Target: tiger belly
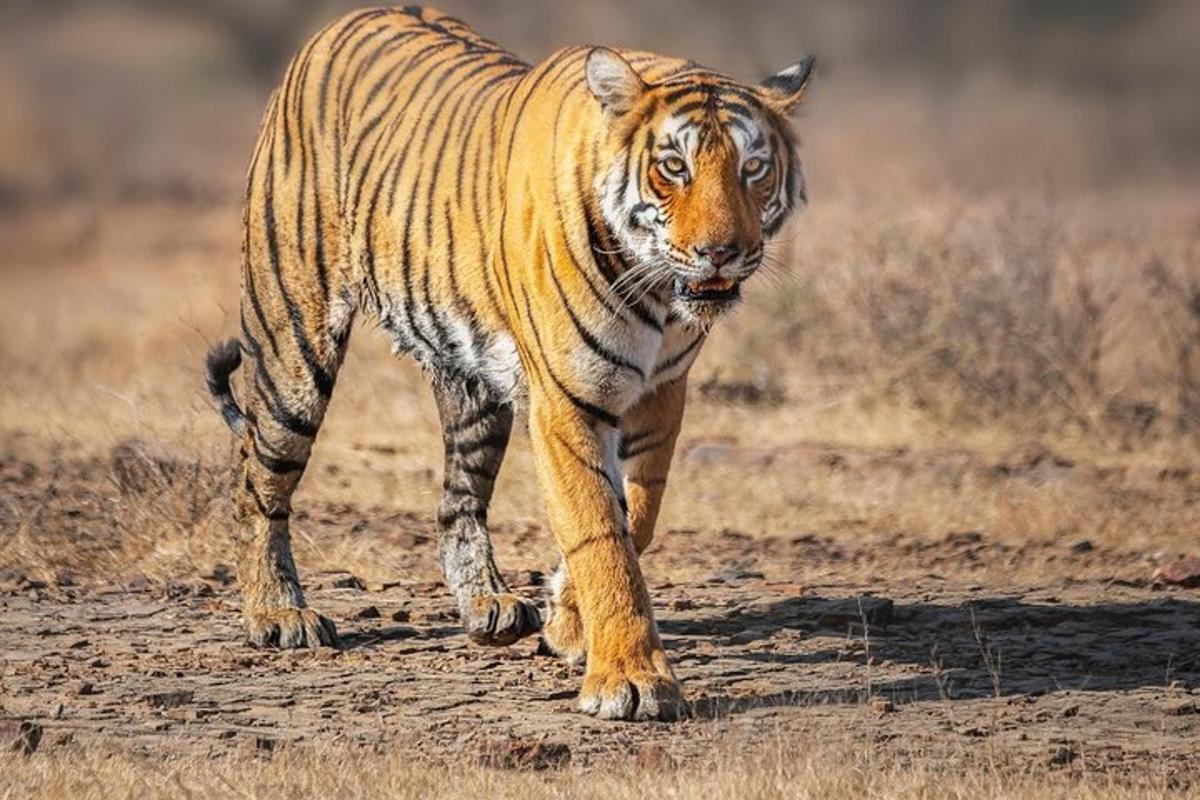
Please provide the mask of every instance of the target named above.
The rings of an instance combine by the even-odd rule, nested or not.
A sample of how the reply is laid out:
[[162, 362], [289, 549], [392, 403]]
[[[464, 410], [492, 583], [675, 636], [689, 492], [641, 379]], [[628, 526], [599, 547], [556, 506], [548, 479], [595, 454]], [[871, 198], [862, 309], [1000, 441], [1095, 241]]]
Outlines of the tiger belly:
[[525, 375], [512, 336], [506, 332], [485, 331], [458, 313], [441, 308], [427, 306], [415, 301], [396, 298], [386, 304], [380, 316], [381, 325], [391, 338], [393, 355], [411, 355], [428, 374], [448, 379], [480, 378], [491, 390], [496, 401], [507, 404], [518, 404], [526, 392]]

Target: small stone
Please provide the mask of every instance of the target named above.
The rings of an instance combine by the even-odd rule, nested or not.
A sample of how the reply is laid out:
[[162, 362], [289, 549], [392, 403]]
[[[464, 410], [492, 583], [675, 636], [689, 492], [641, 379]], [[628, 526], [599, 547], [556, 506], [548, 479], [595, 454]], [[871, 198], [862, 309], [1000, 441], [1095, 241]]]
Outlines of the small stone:
[[689, 610], [693, 609], [697, 606], [694, 601], [688, 598], [676, 598], [670, 602], [670, 608], [675, 611]]
[[1094, 544], [1090, 540], [1084, 539], [1074, 543], [1071, 547], [1071, 552], [1077, 554], [1082, 554], [1089, 553], [1095, 550]]
[[174, 690], [147, 694], [143, 698], [147, 704], [153, 708], [167, 709], [174, 708], [193, 702], [194, 692], [190, 690]]
[[1186, 588], [1200, 588], [1200, 558], [1194, 557], [1184, 557], [1162, 565], [1155, 571], [1153, 578], [1161, 582]]
[[1080, 709], [1080, 705], [1070, 705], [1062, 710], [1061, 716], [1065, 718], [1071, 718], [1079, 715]]
[[357, 577], [352, 575], [335, 578], [330, 584], [331, 588], [344, 589], [365, 590], [366, 587], [363, 581]]
[[36, 751], [42, 739], [43, 733], [42, 727], [34, 722], [26, 720], [5, 720], [0, 722], [0, 746], [4, 751], [30, 755]]
[[356, 619], [378, 619], [381, 615], [379, 609], [375, 606], [371, 605], [359, 609], [354, 615]]
[[98, 693], [93, 683], [86, 681], [82, 681], [74, 687], [74, 693], [78, 696], [90, 696]]
[[410, 612], [405, 609], [401, 609], [394, 611], [391, 615], [391, 620], [398, 622], [406, 622], [410, 621]]

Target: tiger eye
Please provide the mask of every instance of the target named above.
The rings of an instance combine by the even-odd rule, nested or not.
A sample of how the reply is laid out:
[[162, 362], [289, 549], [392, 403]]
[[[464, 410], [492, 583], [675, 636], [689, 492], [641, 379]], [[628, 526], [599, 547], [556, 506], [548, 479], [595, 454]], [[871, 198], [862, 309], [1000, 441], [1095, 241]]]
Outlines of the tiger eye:
[[750, 177], [757, 177], [766, 173], [769, 168], [769, 164], [765, 160], [755, 157], [746, 161], [743, 168], [743, 173]]
[[671, 156], [660, 162], [660, 166], [669, 176], [678, 177], [686, 174], [686, 164], [680, 157]]

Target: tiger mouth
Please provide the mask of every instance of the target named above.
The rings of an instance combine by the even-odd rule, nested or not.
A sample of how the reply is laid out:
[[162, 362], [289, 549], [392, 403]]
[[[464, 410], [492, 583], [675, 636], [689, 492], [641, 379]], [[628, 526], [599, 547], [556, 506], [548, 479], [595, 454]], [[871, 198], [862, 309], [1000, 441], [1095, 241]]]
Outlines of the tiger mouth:
[[680, 299], [691, 302], [725, 302], [737, 299], [740, 292], [739, 284], [733, 280], [727, 278], [716, 277], [697, 281], [689, 281], [677, 280], [675, 286], [675, 293]]

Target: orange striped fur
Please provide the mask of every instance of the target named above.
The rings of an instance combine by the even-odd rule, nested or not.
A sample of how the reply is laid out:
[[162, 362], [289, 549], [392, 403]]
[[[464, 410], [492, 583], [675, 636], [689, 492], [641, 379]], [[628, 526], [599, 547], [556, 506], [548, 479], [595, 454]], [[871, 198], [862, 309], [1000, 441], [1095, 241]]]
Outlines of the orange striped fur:
[[[431, 376], [446, 439], [446, 476], [438, 520], [442, 561], [469, 635], [478, 642], [503, 645], [541, 629], [549, 647], [588, 664], [579, 702], [583, 711], [612, 718], [673, 718], [686, 709], [655, 626], [637, 557], [651, 540], [684, 405], [686, 375], [712, 323], [738, 300], [740, 285], [759, 267], [764, 241], [805, 198], [788, 115], [804, 93], [810, 59], [752, 87], [688, 62], [644, 53], [575, 46], [531, 67], [450, 17], [430, 9], [408, 7], [361, 10], [326, 27], [299, 52], [270, 101], [250, 170], [246, 200], [241, 335], [209, 353], [208, 386], [240, 443], [236, 514], [240, 576], [248, 634], [256, 644], [292, 647], [337, 643], [334, 624], [306, 606], [289, 545], [290, 498], [309, 458], [356, 316], [377, 320], [400, 353], [412, 354]], [[537, 469], [563, 559], [555, 596], [543, 612], [508, 591], [493, 561], [486, 526], [487, 508], [516, 407], [527, 409]], [[236, 400], [229, 378], [245, 356], [247, 364]]]

